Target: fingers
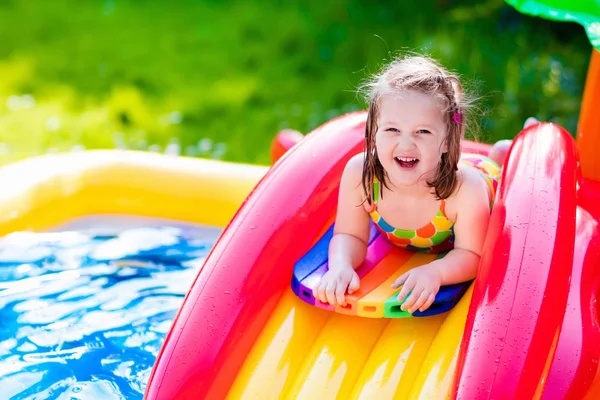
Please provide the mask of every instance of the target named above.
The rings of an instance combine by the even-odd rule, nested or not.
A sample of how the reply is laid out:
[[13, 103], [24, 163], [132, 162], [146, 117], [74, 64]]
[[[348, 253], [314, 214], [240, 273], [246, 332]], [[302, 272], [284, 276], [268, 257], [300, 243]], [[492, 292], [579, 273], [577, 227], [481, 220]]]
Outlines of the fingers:
[[431, 293], [429, 296], [429, 297], [425, 303], [420, 307], [419, 311], [422, 312], [426, 310], [431, 306], [435, 299], [435, 294]]
[[[417, 300], [423, 291], [423, 288], [413, 288], [413, 289], [408, 296], [401, 306], [401, 310], [405, 311], [411, 309], [411, 308]], [[402, 302], [402, 299], [397, 301]]]
[[348, 293], [351, 294], [355, 292], [359, 289], [360, 285], [360, 280], [357, 274], [355, 272], [352, 277], [350, 283], [348, 287]]
[[327, 291], [328, 285], [332, 282], [325, 276], [323, 276], [319, 282], [315, 287], [313, 290], [313, 294], [315, 298], [324, 303], [328, 303], [327, 295]]
[[410, 274], [410, 271], [407, 271], [399, 277], [396, 280], [391, 286], [393, 288], [398, 288], [403, 285], [406, 281]]
[[313, 290], [313, 294], [315, 298], [324, 303], [327, 303], [333, 306], [346, 306], [346, 301], [345, 297], [347, 289], [349, 294], [359, 289], [360, 283], [357, 273], [334, 276], [329, 275], [326, 273], [316, 285]]
[[427, 302], [428, 300], [431, 295], [431, 293], [425, 290], [423, 290], [420, 294], [418, 298], [414, 301], [414, 303], [408, 307], [408, 311], [412, 314], [425, 304], [426, 300]]
[[326, 301], [324, 302], [328, 303], [333, 306], [337, 305], [336, 296], [336, 281], [329, 281], [327, 284], [325, 291], [325, 295]]
[[411, 278], [411, 274], [406, 274], [407, 278], [402, 278], [404, 277], [402, 275], [395, 283], [399, 282], [403, 282], [400, 284], [403, 285], [402, 288], [397, 297], [397, 301], [399, 302], [403, 302], [406, 297], [414, 288], [416, 284], [416, 280]]
[[325, 296], [325, 290], [324, 290], [326, 285], [323, 279], [321, 279], [317, 284], [313, 290], [313, 296], [317, 299], [322, 302], [326, 299]]
[[[346, 289], [348, 285], [343, 282], [338, 282], [338, 283], [335, 288], [335, 299], [337, 303], [337, 305], [341, 306], [345, 306], [346, 304], [345, 299], [345, 295]], [[334, 305], [336, 304], [334, 304], [330, 302], [330, 304]]]

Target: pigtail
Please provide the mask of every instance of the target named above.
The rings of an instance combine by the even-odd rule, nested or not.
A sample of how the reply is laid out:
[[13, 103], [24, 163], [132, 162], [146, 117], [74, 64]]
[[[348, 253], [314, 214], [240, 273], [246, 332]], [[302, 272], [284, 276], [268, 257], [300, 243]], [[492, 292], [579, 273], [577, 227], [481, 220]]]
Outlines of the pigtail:
[[365, 157], [363, 167], [362, 180], [362, 184], [365, 200], [370, 205], [372, 205], [374, 197], [373, 188], [375, 179], [377, 179], [386, 186], [384, 169], [379, 160], [375, 144], [375, 135], [378, 129], [377, 122], [378, 107], [377, 106], [377, 99], [372, 99], [369, 106], [365, 130]]
[[447, 151], [442, 153], [437, 172], [433, 180], [427, 183], [430, 187], [434, 188], [437, 199], [440, 200], [450, 197], [455, 190], [458, 183], [458, 178], [456, 172], [458, 169], [458, 162], [460, 158], [460, 134], [461, 126], [456, 124], [451, 126], [445, 140]]
[[458, 80], [454, 75], [448, 76], [439, 75], [436, 80], [440, 89], [447, 99], [449, 106], [446, 112], [447, 130], [447, 134], [444, 140], [443, 145], [445, 144], [446, 152], [442, 153], [441, 158], [436, 175], [432, 181], [427, 182], [429, 186], [433, 188], [436, 196], [438, 200], [448, 199], [456, 189], [458, 182], [458, 178], [457, 174], [460, 155], [460, 144], [463, 134], [464, 119], [459, 105], [462, 97], [462, 89]]

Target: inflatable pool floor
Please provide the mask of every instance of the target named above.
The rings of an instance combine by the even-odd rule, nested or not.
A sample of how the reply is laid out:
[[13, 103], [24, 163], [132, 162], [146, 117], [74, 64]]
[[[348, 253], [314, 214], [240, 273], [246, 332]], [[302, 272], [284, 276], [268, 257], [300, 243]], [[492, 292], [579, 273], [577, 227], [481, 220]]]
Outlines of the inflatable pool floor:
[[[582, 398], [597, 389], [600, 334], [596, 304], [600, 275], [597, 270], [599, 253], [597, 223], [600, 212], [600, 184], [581, 177], [574, 139], [559, 127], [541, 123], [519, 134], [511, 149], [494, 207], [479, 276], [449, 311], [429, 316], [401, 318], [369, 318], [322, 309], [299, 298], [292, 289], [294, 266], [331, 226], [336, 208], [338, 183], [345, 161], [362, 149], [365, 113], [354, 113], [333, 120], [311, 133], [270, 168], [124, 151], [92, 151], [78, 154], [52, 155], [29, 160], [0, 169], [0, 182], [13, 190], [3, 192], [0, 202], [2, 234], [24, 229], [45, 230], [82, 216], [116, 214], [165, 218], [225, 227], [186, 297], [161, 350], [147, 386], [146, 399], [358, 399], [386, 398], [411, 399], [456, 398]], [[467, 150], [485, 153], [486, 147], [469, 144]], [[393, 251], [377, 262], [390, 264]]]

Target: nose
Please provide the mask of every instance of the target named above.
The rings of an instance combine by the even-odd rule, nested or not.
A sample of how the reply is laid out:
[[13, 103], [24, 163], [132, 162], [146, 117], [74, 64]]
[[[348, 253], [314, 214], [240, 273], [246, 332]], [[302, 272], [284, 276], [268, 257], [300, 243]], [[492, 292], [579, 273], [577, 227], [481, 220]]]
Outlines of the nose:
[[415, 144], [414, 140], [412, 135], [403, 133], [404, 134], [399, 135], [398, 138], [398, 147], [402, 150], [410, 150], [414, 148]]

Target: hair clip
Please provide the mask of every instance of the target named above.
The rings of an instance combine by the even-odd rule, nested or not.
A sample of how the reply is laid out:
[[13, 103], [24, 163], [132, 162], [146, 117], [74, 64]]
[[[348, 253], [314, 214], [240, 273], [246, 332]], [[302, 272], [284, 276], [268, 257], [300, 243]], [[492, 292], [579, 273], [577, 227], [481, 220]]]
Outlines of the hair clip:
[[462, 122], [462, 116], [461, 112], [455, 112], [452, 116], [452, 120], [453, 124], [460, 125]]

